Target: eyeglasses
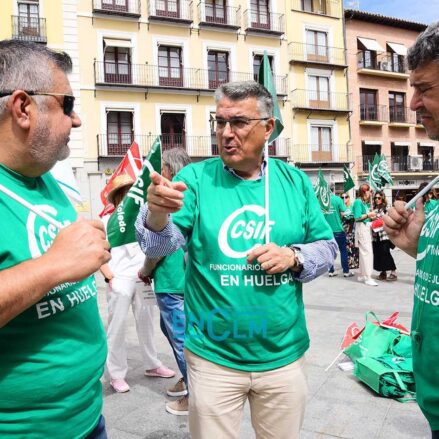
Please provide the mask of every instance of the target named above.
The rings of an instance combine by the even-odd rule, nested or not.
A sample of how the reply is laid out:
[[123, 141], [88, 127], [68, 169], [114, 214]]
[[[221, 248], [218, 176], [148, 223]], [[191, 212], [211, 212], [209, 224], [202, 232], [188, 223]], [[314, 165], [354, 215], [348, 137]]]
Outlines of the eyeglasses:
[[375, 200], [382, 200], [382, 197], [378, 196], [374, 197]]
[[230, 126], [230, 129], [234, 132], [238, 131], [243, 129], [250, 124], [251, 121], [258, 121], [269, 120], [270, 117], [258, 118], [234, 117], [230, 119], [219, 118], [215, 118], [211, 119], [212, 127], [212, 131], [221, 131], [225, 129], [228, 122]]
[[351, 197], [348, 195], [342, 195], [341, 198], [343, 199], [347, 199]]
[[[75, 96], [71, 95], [59, 93], [54, 93], [42, 92], [30, 91], [24, 90], [24, 92], [30, 96], [36, 96], [40, 95], [45, 96], [51, 96], [55, 97], [59, 96], [63, 97], [63, 101], [60, 104], [63, 109], [63, 113], [67, 116], [71, 117], [74, 108]], [[12, 95], [14, 91], [6, 91], [4, 92], [0, 92], [0, 98]]]

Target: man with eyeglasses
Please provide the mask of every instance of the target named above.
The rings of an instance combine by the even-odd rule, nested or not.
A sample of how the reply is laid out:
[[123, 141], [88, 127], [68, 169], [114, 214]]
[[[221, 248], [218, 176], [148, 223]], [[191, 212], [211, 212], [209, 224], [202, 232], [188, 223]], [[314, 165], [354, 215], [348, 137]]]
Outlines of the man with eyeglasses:
[[[273, 130], [273, 101], [268, 91], [257, 82], [224, 83], [215, 93], [216, 107], [215, 130], [220, 157], [189, 165], [170, 181], [155, 173], [151, 175], [152, 182], [148, 189], [147, 204], [142, 208], [136, 222], [139, 243], [148, 256], [153, 258], [171, 253], [181, 246], [187, 244], [188, 256], [185, 283], [185, 310], [186, 314], [185, 353], [188, 369], [189, 393], [189, 426], [192, 439], [220, 438], [225, 439], [238, 439], [244, 403], [249, 400], [253, 426], [259, 439], [293, 439], [298, 437], [304, 414], [307, 390], [304, 355], [309, 345], [302, 298], [302, 284], [328, 271], [336, 253], [336, 244], [321, 212], [310, 181], [304, 173], [279, 160], [269, 159], [263, 156], [264, 145]], [[269, 184], [269, 220], [265, 216], [264, 187]], [[270, 244], [265, 243], [267, 227], [270, 229]]]
[[101, 221], [77, 220], [77, 213], [49, 172], [57, 161], [65, 159], [69, 154], [68, 142], [71, 129], [80, 126], [81, 121], [73, 109], [74, 99], [67, 75], [73, 66], [68, 54], [56, 52], [34, 43], [0, 40], [0, 184], [64, 226], [60, 230], [3, 193], [0, 198], [2, 236], [0, 240], [0, 438], [30, 437], [41, 439], [60, 437], [106, 439], [105, 425], [102, 415], [102, 392], [100, 380], [106, 356], [105, 333], [98, 313], [96, 283], [92, 274], [111, 257]]
[[[433, 439], [439, 439], [439, 368], [437, 364], [439, 356], [439, 207], [437, 203], [426, 215], [422, 198], [417, 200], [415, 211], [406, 209], [403, 202], [397, 201], [384, 218], [385, 230], [394, 244], [416, 259], [416, 272], [414, 288], [414, 304], [411, 330], [414, 374], [416, 385], [416, 395], [418, 403], [430, 425]], [[429, 137], [434, 140], [439, 140], [439, 22], [430, 25], [417, 39], [414, 45], [409, 49], [407, 59], [410, 70], [410, 82], [414, 92], [410, 105], [411, 109], [418, 112]]]

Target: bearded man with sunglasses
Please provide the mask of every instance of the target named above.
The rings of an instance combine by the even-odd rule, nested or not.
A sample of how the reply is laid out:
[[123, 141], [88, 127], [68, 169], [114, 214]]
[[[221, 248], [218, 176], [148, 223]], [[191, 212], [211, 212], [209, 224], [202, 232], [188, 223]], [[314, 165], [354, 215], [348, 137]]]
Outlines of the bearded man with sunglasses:
[[[220, 157], [185, 166], [171, 182], [156, 173], [151, 174], [152, 183], [148, 189], [147, 204], [142, 208], [136, 222], [139, 243], [148, 256], [153, 258], [169, 254], [182, 245], [187, 245], [188, 255], [184, 290], [186, 322], [185, 342], [189, 389], [189, 429], [193, 439], [219, 438], [224, 439], [238, 439], [244, 404], [249, 401], [253, 425], [258, 439], [298, 439], [304, 413], [307, 390], [304, 355], [309, 345], [302, 298], [302, 284], [328, 271], [336, 253], [336, 244], [331, 230], [324, 219], [309, 179], [303, 172], [281, 161], [262, 156], [264, 146], [274, 127], [273, 103], [270, 93], [258, 83], [251, 81], [223, 84], [215, 93], [216, 107], [215, 131]], [[265, 186], [269, 185], [269, 211], [266, 219]], [[266, 244], [266, 229], [270, 228], [270, 242]]]
[[31, 437], [37, 439], [60, 437], [106, 439], [105, 426], [102, 416], [102, 392], [100, 380], [106, 356], [105, 333], [98, 313], [96, 283], [92, 274], [111, 257], [101, 221], [77, 220], [77, 213], [49, 172], [57, 161], [65, 159], [69, 154], [68, 142], [71, 129], [80, 126], [81, 121], [73, 109], [74, 99], [67, 75], [73, 68], [68, 54], [55, 52], [35, 43], [0, 40], [0, 185], [64, 226], [60, 230], [2, 192], [0, 199], [0, 231], [0, 325], [0, 438]]

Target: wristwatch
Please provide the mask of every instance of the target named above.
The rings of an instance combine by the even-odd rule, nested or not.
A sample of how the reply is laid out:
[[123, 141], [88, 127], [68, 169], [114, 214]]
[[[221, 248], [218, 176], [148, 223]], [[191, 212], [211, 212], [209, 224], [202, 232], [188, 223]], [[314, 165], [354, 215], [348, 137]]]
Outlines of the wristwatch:
[[299, 274], [303, 269], [304, 267], [305, 258], [299, 247], [293, 246], [289, 247], [294, 251], [295, 255], [295, 264], [293, 268], [294, 269], [298, 269]]

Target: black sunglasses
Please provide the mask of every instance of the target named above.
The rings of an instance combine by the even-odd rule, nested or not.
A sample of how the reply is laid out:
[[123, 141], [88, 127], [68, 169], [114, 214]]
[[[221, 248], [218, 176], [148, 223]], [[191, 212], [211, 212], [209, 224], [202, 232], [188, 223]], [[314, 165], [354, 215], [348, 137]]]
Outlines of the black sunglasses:
[[346, 199], [351, 197], [348, 195], [343, 195], [345, 196], [341, 196], [341, 198]]
[[380, 200], [383, 198], [379, 196], [377, 196], [373, 198], [376, 200]]
[[[51, 96], [55, 97], [59, 96], [63, 97], [63, 100], [61, 106], [63, 109], [63, 113], [68, 116], [71, 117], [74, 108], [75, 96], [71, 95], [59, 93], [51, 93], [31, 91], [24, 90], [24, 92], [30, 96], [36, 96], [40, 95], [45, 96]], [[0, 98], [12, 95], [14, 91], [6, 91], [4, 92], [0, 92]]]

